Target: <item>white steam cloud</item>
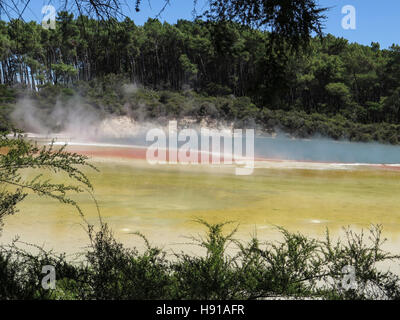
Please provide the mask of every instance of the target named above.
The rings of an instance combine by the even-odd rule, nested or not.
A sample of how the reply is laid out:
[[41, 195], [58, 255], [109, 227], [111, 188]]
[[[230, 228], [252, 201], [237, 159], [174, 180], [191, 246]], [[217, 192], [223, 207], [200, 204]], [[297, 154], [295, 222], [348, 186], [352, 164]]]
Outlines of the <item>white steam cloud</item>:
[[21, 99], [16, 105], [14, 110], [11, 115], [11, 118], [18, 128], [22, 129], [26, 132], [50, 136], [56, 133], [75, 140], [100, 140], [103, 138], [124, 138], [135, 135], [141, 130], [141, 126], [131, 118], [127, 116], [105, 116], [104, 112], [82, 102], [77, 96], [65, 103], [58, 100], [54, 108], [50, 109], [37, 106], [31, 99]]
[[[146, 105], [140, 105], [136, 108], [134, 117], [130, 114], [131, 108], [126, 106], [126, 116], [112, 116], [103, 111], [83, 102], [79, 97], [75, 97], [66, 102], [58, 101], [54, 107], [48, 108], [38, 105], [28, 99], [21, 99], [16, 105], [11, 117], [15, 125], [26, 132], [52, 137], [56, 134], [72, 141], [105, 143], [145, 145], [145, 136], [147, 131], [153, 128], [166, 128], [169, 119], [158, 119], [158, 123], [145, 122]], [[293, 139], [282, 133], [276, 132], [279, 134], [272, 136], [257, 136], [255, 140], [255, 151], [256, 157], [292, 160], [299, 160], [357, 163], [396, 164], [400, 163], [400, 146], [383, 145], [378, 143], [356, 143], [345, 141], [339, 141], [318, 137], [311, 139]], [[217, 121], [208, 121], [204, 119], [199, 124], [194, 118], [184, 117], [178, 121], [178, 127], [198, 129], [205, 127], [232, 130], [232, 124], [223, 124]], [[134, 93], [138, 88], [134, 85], [123, 87], [126, 94]]]

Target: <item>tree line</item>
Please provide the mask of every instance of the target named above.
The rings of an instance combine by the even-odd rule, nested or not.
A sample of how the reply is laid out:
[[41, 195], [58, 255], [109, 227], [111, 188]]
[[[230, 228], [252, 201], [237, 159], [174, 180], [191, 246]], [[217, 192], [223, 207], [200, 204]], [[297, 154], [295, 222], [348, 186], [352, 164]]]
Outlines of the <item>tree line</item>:
[[156, 19], [150, 19], [142, 26], [138, 26], [129, 17], [120, 22], [115, 19], [98, 20], [83, 16], [75, 17], [67, 12], [59, 12], [55, 29], [45, 29], [35, 22], [24, 22], [17, 19], [0, 23], [0, 82], [7, 86], [21, 85], [36, 91], [47, 85], [71, 86], [79, 80], [88, 81], [99, 79], [111, 74], [122, 75], [131, 81], [152, 89], [177, 91], [188, 88], [210, 96], [236, 95], [249, 97], [258, 109], [300, 111], [310, 114], [319, 113], [330, 117], [340, 116], [349, 121], [365, 124], [378, 123], [399, 124], [400, 118], [400, 46], [394, 45], [388, 49], [381, 49], [378, 42], [365, 46], [329, 35], [312, 38], [308, 46], [296, 51], [282, 39], [278, 46], [272, 42], [273, 34], [234, 22], [222, 21], [193, 21], [179, 20], [176, 24], [162, 23]]

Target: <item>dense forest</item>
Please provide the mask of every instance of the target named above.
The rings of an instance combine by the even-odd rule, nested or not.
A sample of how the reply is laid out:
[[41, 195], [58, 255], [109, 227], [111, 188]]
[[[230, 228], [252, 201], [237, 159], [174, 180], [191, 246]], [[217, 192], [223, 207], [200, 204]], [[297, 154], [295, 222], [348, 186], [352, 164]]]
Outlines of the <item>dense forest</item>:
[[[149, 115], [155, 117], [161, 114], [171, 116], [191, 115], [229, 120], [254, 120], [269, 131], [278, 128], [303, 138], [317, 133], [338, 139], [387, 142], [397, 144], [400, 138], [400, 46], [395, 45], [382, 51], [378, 43], [365, 46], [329, 35], [312, 38], [310, 45], [300, 50], [294, 50], [283, 42], [278, 45], [269, 32], [251, 28], [235, 22], [193, 21], [179, 20], [174, 26], [151, 18], [141, 27], [128, 18], [122, 21], [110, 19], [101, 21], [84, 16], [75, 17], [71, 13], [59, 12], [55, 29], [46, 29], [34, 22], [27, 23], [17, 19], [0, 23], [0, 81], [2, 85], [0, 101], [4, 123], [15, 97], [20, 95], [22, 89], [29, 90], [34, 97], [62, 94], [66, 89], [88, 98], [90, 104], [106, 105], [109, 112], [120, 112], [125, 98], [117, 87], [123, 83], [136, 83], [142, 87], [141, 96], [134, 99], [149, 105]], [[195, 98], [197, 102], [195, 108], [189, 112], [183, 106]]]

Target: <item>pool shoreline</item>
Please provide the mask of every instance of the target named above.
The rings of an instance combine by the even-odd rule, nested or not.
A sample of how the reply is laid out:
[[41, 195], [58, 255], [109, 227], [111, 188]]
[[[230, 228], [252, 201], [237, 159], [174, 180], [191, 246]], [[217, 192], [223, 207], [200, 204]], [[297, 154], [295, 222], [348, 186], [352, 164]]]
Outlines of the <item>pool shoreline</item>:
[[[304, 169], [334, 170], [355, 169], [366, 168], [396, 171], [400, 171], [400, 164], [382, 164], [360, 163], [338, 162], [317, 161], [307, 160], [291, 160], [271, 158], [254, 157], [255, 168], [273, 168]], [[105, 160], [146, 160], [147, 147], [137, 146], [127, 146], [106, 144], [102, 145], [80, 143], [75, 143], [66, 147], [68, 151], [80, 154], [88, 157], [94, 160], [98, 159]], [[224, 165], [224, 158], [222, 154], [220, 160], [221, 164], [216, 166], [234, 166], [236, 164]], [[198, 154], [199, 162], [195, 164], [206, 165], [201, 162], [201, 153]], [[167, 151], [167, 165], [169, 159]], [[178, 162], [176, 165], [185, 165]]]

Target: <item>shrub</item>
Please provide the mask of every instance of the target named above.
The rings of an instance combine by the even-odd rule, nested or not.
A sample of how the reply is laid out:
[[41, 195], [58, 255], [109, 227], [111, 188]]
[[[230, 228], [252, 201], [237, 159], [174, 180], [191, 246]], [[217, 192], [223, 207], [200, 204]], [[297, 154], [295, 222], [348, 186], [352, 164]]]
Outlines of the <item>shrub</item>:
[[[174, 260], [168, 259], [166, 252], [151, 245], [143, 235], [139, 234], [147, 246], [143, 252], [125, 247], [115, 239], [107, 225], [101, 225], [99, 232], [89, 227], [90, 246], [79, 261], [72, 262], [65, 259], [65, 255], [56, 255], [39, 247], [34, 247], [36, 253], [21, 249], [17, 240], [9, 246], [0, 246], [0, 299], [190, 299], [245, 299], [290, 298], [347, 299], [353, 300], [368, 299], [400, 299], [400, 276], [377, 266], [386, 261], [397, 261], [400, 257], [383, 251], [382, 229], [379, 225], [369, 229], [369, 239], [365, 239], [364, 231], [357, 233], [345, 228], [345, 238], [333, 241], [327, 231], [326, 240], [321, 241], [279, 228], [282, 236], [282, 241], [262, 243], [254, 236], [249, 242], [242, 242], [234, 239], [236, 228], [226, 234], [223, 230], [227, 223], [210, 224], [202, 220], [196, 220], [208, 229], [205, 238], [190, 238], [207, 252], [202, 256], [194, 256], [183, 253], [175, 254]], [[42, 265], [53, 265], [56, 270], [57, 281], [55, 290], [46, 290], [41, 287]], [[346, 287], [346, 267], [354, 268], [354, 286]], [[236, 253], [228, 253], [228, 248]]]

